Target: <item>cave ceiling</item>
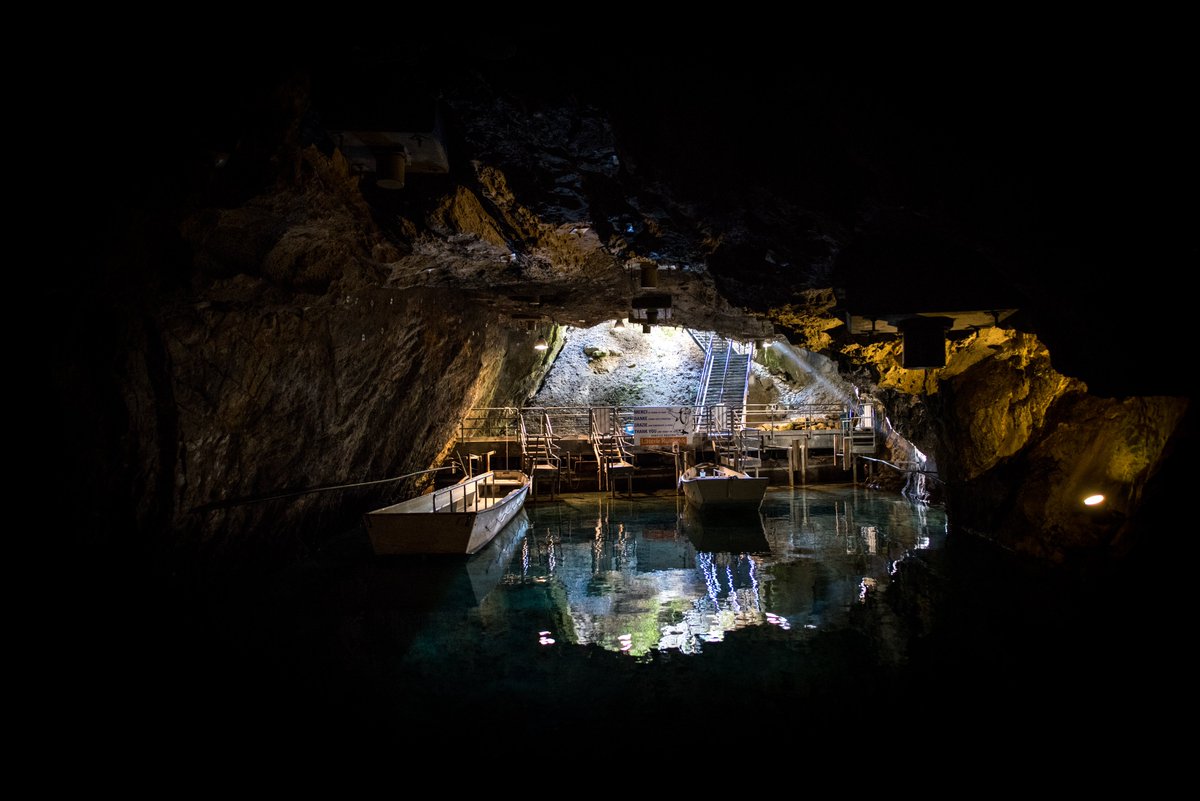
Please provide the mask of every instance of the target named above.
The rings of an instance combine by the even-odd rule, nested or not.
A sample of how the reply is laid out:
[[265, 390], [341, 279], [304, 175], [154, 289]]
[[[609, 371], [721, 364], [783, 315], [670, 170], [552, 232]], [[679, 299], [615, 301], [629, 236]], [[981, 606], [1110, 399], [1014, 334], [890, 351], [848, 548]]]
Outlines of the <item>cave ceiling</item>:
[[[1114, 60], [1099, 47], [1041, 41], [1016, 53], [1005, 45], [913, 43], [853, 51], [799, 46], [784, 36], [704, 48], [691, 41], [571, 34], [537, 26], [501, 36], [486, 31], [406, 37], [403, 44], [264, 44], [220, 53], [163, 46], [153, 50], [171, 84], [148, 112], [144, 93], [123, 89], [95, 101], [128, 128], [146, 120], [173, 135], [148, 138], [118, 180], [128, 193], [200, 171], [212, 204], [243, 205], [281, 173], [280, 146], [340, 154], [360, 180], [366, 207], [392, 247], [376, 279], [386, 287], [441, 283], [515, 323], [529, 318], [581, 326], [635, 313], [644, 264], [656, 264], [654, 293], [670, 296], [659, 321], [750, 337], [772, 331], [807, 345], [816, 330], [837, 339], [894, 334], [897, 322], [913, 315], [948, 315], [968, 328], [990, 318], [1037, 335], [1050, 346], [1057, 368], [1106, 393], [1189, 394], [1172, 350], [1190, 329], [1190, 302], [1173, 287], [1197, 262], [1189, 231], [1195, 201], [1175, 201], [1174, 187], [1195, 185], [1194, 124], [1186, 114], [1177, 54], [1167, 48], [1137, 66]], [[397, 134], [410, 135], [407, 173], [400, 189], [382, 152]]]

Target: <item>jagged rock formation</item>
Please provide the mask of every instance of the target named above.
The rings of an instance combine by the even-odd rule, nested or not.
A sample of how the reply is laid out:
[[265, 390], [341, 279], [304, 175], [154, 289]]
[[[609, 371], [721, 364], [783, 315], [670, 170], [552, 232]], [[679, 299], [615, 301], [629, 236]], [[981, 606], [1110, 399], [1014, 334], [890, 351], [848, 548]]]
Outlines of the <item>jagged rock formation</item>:
[[[231, 503], [326, 485], [388, 478], [438, 466], [467, 407], [518, 405], [536, 389], [553, 355], [526, 349], [525, 317], [553, 340], [560, 325], [592, 325], [628, 311], [642, 263], [659, 264], [657, 291], [672, 296], [671, 323], [746, 337], [770, 329], [802, 348], [837, 359], [843, 376], [884, 401], [889, 421], [907, 441], [935, 457], [956, 527], [1054, 563], [1107, 558], [1132, 547], [1145, 492], [1180, 439], [1192, 436], [1186, 391], [1158, 354], [1138, 354], [1106, 318], [1124, 305], [1093, 285], [1077, 290], [1091, 310], [1072, 302], [1086, 259], [1040, 237], [1044, 216], [1021, 216], [1029, 188], [1007, 171], [1031, 157], [1020, 178], [1034, 180], [1047, 163], [1023, 145], [982, 166], [974, 142], [925, 141], [946, 118], [888, 117], [863, 91], [819, 73], [801, 73], [784, 93], [771, 81], [743, 94], [739, 76], [677, 63], [662, 76], [663, 97], [624, 94], [580, 67], [544, 86], [530, 80], [530, 62], [518, 52], [508, 59], [462, 60], [439, 72], [406, 72], [426, 51], [363, 65], [355, 52], [306, 57], [292, 70], [233, 62], [223, 92], [192, 93], [171, 123], [201, 117], [206, 125], [171, 148], [150, 148], [125, 181], [84, 270], [45, 291], [68, 312], [49, 370], [64, 439], [47, 450], [78, 488], [81, 548], [129, 544], [173, 560], [198, 554], [276, 557], [319, 545], [322, 532], [352, 523], [371, 502], [420, 489], [422, 480], [258, 503]], [[404, 191], [381, 190], [351, 165], [323, 126], [340, 83], [363, 82], [401, 102], [431, 97], [445, 114], [451, 173], [411, 177]], [[928, 372], [901, 368], [898, 340], [849, 336], [845, 303], [878, 300], [986, 308], [992, 293], [1018, 299], [1021, 312], [1011, 323], [955, 339], [946, 368]], [[1094, 480], [1112, 488], [1105, 516], [1081, 511], [1074, 497]], [[804, 124], [796, 140], [750, 120], [800, 112]], [[1077, 236], [1088, 206], [1072, 211], [1061, 237]], [[1094, 358], [1094, 337], [1113, 349], [1105, 362]], [[85, 420], [76, 413], [82, 396], [94, 402]], [[885, 121], [894, 125], [875, 140], [869, 132]], [[186, 71], [185, 85], [208, 84]], [[993, 181], [994, 197], [973, 181]]]

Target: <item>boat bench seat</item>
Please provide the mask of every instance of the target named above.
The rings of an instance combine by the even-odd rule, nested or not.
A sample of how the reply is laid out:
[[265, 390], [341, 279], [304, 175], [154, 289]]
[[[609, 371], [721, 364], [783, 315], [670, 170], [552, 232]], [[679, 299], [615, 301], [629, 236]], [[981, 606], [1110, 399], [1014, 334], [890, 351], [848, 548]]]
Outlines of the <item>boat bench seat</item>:
[[453, 504], [439, 508], [437, 512], [464, 512], [485, 509], [497, 503], [499, 499], [483, 496], [479, 496], [478, 501], [473, 497], [466, 499], [456, 499]]
[[519, 479], [495, 479], [491, 486], [498, 487], [502, 487], [507, 489], [521, 487], [524, 482]]

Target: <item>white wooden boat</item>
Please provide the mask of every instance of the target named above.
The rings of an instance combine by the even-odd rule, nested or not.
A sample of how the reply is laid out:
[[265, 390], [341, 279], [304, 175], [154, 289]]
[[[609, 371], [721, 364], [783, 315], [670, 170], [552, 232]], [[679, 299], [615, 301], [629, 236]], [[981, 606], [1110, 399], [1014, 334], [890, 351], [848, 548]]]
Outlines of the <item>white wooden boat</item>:
[[758, 508], [764, 497], [769, 481], [769, 477], [756, 477], [726, 465], [707, 462], [690, 466], [680, 477], [678, 485], [690, 505], [702, 509], [725, 508]]
[[370, 512], [365, 517], [365, 524], [374, 552], [379, 555], [422, 554], [475, 554], [486, 546], [522, 510], [531, 485], [529, 476], [521, 471], [488, 471], [439, 490]]

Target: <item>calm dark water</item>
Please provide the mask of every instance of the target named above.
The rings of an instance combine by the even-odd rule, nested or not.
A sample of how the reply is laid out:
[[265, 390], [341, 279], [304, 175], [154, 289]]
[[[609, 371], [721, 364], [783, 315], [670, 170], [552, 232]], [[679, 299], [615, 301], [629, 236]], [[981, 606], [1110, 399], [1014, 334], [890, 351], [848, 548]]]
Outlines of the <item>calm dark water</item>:
[[177, 743], [216, 742], [232, 753], [413, 758], [450, 749], [550, 748], [641, 745], [657, 754], [696, 758], [740, 744], [777, 754], [839, 751], [885, 735], [890, 748], [1004, 743], [1016, 726], [1025, 742], [1116, 736], [1166, 702], [1164, 686], [1145, 683], [1147, 643], [1161, 633], [1112, 588], [1056, 580], [1007, 564], [1001, 555], [954, 543], [943, 508], [919, 506], [897, 495], [850, 486], [773, 487], [757, 514], [697, 517], [673, 494], [618, 498], [586, 493], [533, 504], [486, 549], [472, 558], [373, 558], [364, 531], [348, 532], [319, 554], [266, 582], [212, 594], [201, 608], [175, 618], [170, 631], [147, 632], [124, 701], [99, 701], [100, 714], [119, 714], [134, 727]]

